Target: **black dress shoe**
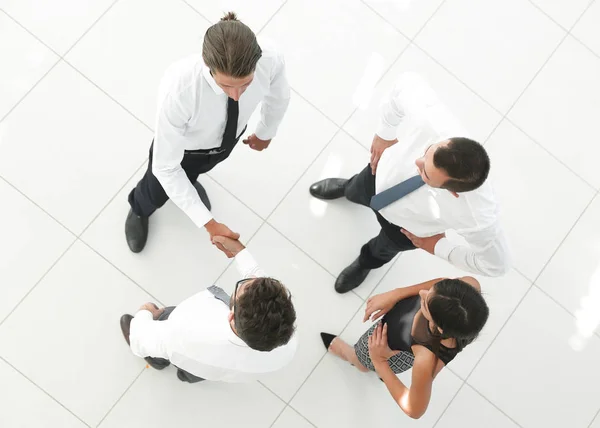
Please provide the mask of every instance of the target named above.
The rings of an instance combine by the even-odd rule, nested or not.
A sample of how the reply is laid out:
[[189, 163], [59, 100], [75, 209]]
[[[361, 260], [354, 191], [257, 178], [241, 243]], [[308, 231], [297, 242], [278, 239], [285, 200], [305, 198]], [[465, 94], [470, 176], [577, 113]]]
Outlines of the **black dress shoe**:
[[331, 343], [336, 337], [337, 336], [328, 333], [322, 332], [321, 331], [320, 335], [324, 345], [326, 346], [324, 347], [328, 350]]
[[350, 291], [362, 284], [368, 275], [371, 269], [367, 269], [360, 266], [358, 259], [356, 259], [353, 263], [344, 269], [338, 277], [335, 283], [335, 290], [339, 293], [345, 293]]
[[345, 192], [345, 188], [348, 181], [347, 179], [335, 178], [328, 178], [330, 179], [325, 179], [313, 184], [309, 190], [312, 196], [320, 199], [329, 200], [340, 198], [344, 196]]
[[211, 204], [206, 191], [202, 185], [197, 181], [196, 180], [193, 184], [201, 200], [206, 207], [210, 212], [211, 209]]
[[145, 361], [153, 368], [157, 370], [162, 370], [170, 365], [170, 361], [166, 359], [160, 358], [148, 357], [144, 357]]
[[130, 345], [130, 338], [129, 340], [130, 332], [130, 325], [133, 318], [133, 316], [129, 314], [126, 314], [121, 316], [120, 321], [120, 327], [123, 335], [128, 345]]
[[138, 216], [130, 209], [126, 219], [125, 230], [127, 243], [131, 251], [135, 253], [141, 252], [146, 245], [148, 233], [148, 218], [144, 217]]

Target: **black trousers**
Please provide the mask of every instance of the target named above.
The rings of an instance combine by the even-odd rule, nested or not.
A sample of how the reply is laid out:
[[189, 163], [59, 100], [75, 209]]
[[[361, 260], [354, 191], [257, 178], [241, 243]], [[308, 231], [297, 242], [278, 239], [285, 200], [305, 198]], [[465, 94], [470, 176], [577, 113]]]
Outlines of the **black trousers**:
[[[179, 379], [185, 382], [195, 383], [205, 380], [202, 378], [194, 375], [184, 370], [177, 368], [177, 375]], [[158, 368], [166, 368], [171, 364], [169, 360], [162, 358], [146, 357], [145, 360], [151, 363]], [[165, 309], [158, 319], [160, 321], [166, 320], [175, 308], [175, 306], [165, 307]]]
[[[133, 212], [137, 215], [143, 217], [148, 217], [167, 202], [169, 198], [158, 180], [152, 172], [153, 150], [153, 145], [152, 143], [149, 152], [149, 159], [147, 171], [144, 176], [130, 193], [128, 197], [128, 200]], [[200, 175], [209, 171], [229, 156], [238, 142], [240, 137], [237, 137], [234, 141], [230, 141], [223, 144], [224, 149], [218, 153], [214, 153], [216, 150], [186, 150], [181, 165], [191, 183], [195, 183]], [[245, 130], [240, 134], [241, 136]]]
[[[381, 227], [379, 234], [364, 245], [361, 249], [359, 260], [361, 267], [369, 269], [375, 269], [380, 267], [392, 260], [398, 253], [403, 251], [412, 250], [416, 248], [412, 243], [401, 231], [401, 227], [393, 224], [388, 221], [378, 212], [373, 210]], [[369, 207], [371, 198], [375, 195], [375, 177], [371, 172], [371, 168], [368, 164], [360, 173], [352, 177], [346, 186], [345, 193], [346, 198], [350, 201], [364, 206]]]

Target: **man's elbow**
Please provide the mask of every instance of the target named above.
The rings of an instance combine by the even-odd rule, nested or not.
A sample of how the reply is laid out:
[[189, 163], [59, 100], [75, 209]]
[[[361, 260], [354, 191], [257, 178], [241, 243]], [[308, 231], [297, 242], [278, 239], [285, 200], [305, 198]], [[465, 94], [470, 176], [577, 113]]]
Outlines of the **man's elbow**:
[[510, 263], [508, 261], [504, 261], [497, 264], [490, 264], [482, 267], [481, 272], [483, 275], [490, 277], [498, 277], [506, 275], [510, 271], [511, 267]]

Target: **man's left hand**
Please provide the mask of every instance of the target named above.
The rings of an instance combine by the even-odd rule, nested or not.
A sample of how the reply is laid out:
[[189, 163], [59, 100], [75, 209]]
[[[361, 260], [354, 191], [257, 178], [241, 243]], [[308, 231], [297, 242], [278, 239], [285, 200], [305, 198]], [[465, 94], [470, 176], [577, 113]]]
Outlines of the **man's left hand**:
[[243, 140], [243, 143], [248, 145], [254, 150], [261, 151], [267, 148], [268, 148], [269, 144], [270, 144], [271, 140], [262, 140], [258, 138], [254, 133], [247, 138]]
[[149, 311], [152, 315], [154, 320], [157, 320], [162, 313], [164, 312], [164, 308], [160, 309], [153, 303], [147, 303], [143, 305], [142, 305], [139, 310], [145, 310]]
[[401, 232], [412, 242], [415, 247], [420, 248], [430, 253], [430, 254], [434, 254], [435, 246], [439, 240], [445, 237], [445, 233], [438, 234], [433, 236], [424, 238], [418, 237], [408, 231], [404, 229], [401, 229]]

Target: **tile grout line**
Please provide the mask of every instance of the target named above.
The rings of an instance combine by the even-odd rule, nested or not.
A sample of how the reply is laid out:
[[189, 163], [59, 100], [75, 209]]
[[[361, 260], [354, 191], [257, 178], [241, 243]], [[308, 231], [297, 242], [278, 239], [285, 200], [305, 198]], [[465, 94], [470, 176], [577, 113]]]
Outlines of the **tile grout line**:
[[513, 267], [512, 269], [521, 275], [524, 279], [530, 283], [529, 287], [501, 327], [490, 342], [477, 362], [469, 372], [465, 378], [465, 382], [467, 382], [480, 363], [485, 357], [488, 352], [505, 327], [511, 319], [514, 314], [520, 306], [533, 287], [539, 288], [535, 284], [539, 278], [565, 241], [581, 218], [587, 210], [593, 201], [595, 197], [589, 201], [587, 205], [557, 246], [554, 251], [533, 281]]
[[96, 428], [100, 428], [100, 427], [108, 416], [119, 403], [121, 400], [127, 393], [137, 381], [139, 379], [146, 369], [145, 366], [131, 383], [124, 391], [116, 401], [110, 408], [102, 418], [98, 424], [97, 423]]
[[487, 347], [481, 356], [465, 378], [464, 380], [468, 383], [468, 381], [486, 355], [489, 350], [493, 345], [505, 327], [511, 319], [515, 312], [518, 310], [522, 303], [529, 294], [533, 286], [533, 282], [528, 280], [530, 283], [527, 289], [519, 301], [504, 322], [496, 334], [492, 339]]
[[364, 1], [365, 0], [360, 0], [360, 4], [361, 3], [373, 13], [391, 27], [395, 32], [403, 37], [409, 41], [413, 40], [409, 36], [404, 33], [392, 23], [390, 22], [381, 14], [369, 4]]
[[65, 52], [61, 57], [63, 60], [71, 51], [96, 25], [119, 1], [120, 0], [114, 0], [112, 4], [92, 23], [88, 29], [84, 31], [84, 32]]
[[535, 278], [532, 282], [534, 285], [538, 281], [542, 274], [556, 255], [556, 254], [576, 226], [587, 211], [593, 202], [596, 198], [599, 192], [597, 190], [594, 195], [590, 199], [580, 214], [565, 234], [563, 238], [557, 246], [553, 252]]
[[77, 236], [79, 239], [83, 240], [82, 237], [86, 232], [92, 225], [104, 212], [116, 198], [127, 185], [139, 172], [143, 167], [147, 161], [146, 159], [129, 177], [125, 182], [115, 193], [105, 205], [99, 211], [91, 220], [87, 225]]
[[436, 427], [445, 414], [461, 391], [464, 387], [466, 383], [467, 382], [459, 377], [459, 378], [462, 382], [460, 386], [452, 397], [431, 428], [436, 428]]
[[472, 389], [475, 393], [481, 397], [491, 405], [502, 414], [515, 424], [517, 427], [524, 428], [524, 427], [515, 420], [489, 399], [474, 387], [465, 381], [465, 384]]
[[272, 20], [281, 10], [287, 3], [288, 0], [285, 0], [280, 6], [262, 26], [256, 33], [255, 33], [258, 37], [260, 34], [267, 26]]
[[62, 57], [62, 61], [95, 87], [96, 88], [105, 95], [116, 104], [135, 119], [147, 129], [154, 133], [154, 130], [149, 126], [141, 119], [139, 118], [116, 99], [78, 69], [66, 59]]
[[74, 245], [77, 241], [76, 236], [75, 238], [60, 255], [49, 267], [34, 284], [12, 309], [0, 322], [0, 328], [6, 320], [10, 317], [33, 291], [42, 281], [54, 268], [64, 256]]
[[595, 189], [596, 188], [584, 179], [575, 171], [564, 163], [565, 162], [551, 152], [542, 144], [532, 137], [519, 126], [514, 123], [508, 116], [509, 113], [545, 66], [564, 41], [570, 36], [575, 39], [596, 56], [600, 59], [600, 55], [595, 53], [594, 51], [574, 36], [567, 32], [564, 38], [559, 42], [557, 46], [540, 68], [506, 113], [504, 114], [452, 72], [445, 66], [414, 41], [410, 43], [422, 52], [467, 89], [502, 117], [496, 126], [492, 130], [486, 138], [485, 141], [489, 140], [501, 124], [505, 120], [515, 127], [525, 135], [534, 143], [541, 148], [560, 164], [567, 168], [567, 170]]
[[82, 423], [89, 428], [93, 428], [92, 427], [72, 411], [64, 405], [58, 400], [50, 394], [44, 389], [19, 370], [6, 359], [0, 355], [0, 359], [33, 385], [45, 394], [52, 400]]
[[592, 419], [589, 425], [588, 424], [588, 428], [592, 428], [593, 425], [597, 418], [599, 417], [600, 413], [600, 408], [596, 413], [594, 417]]
[[7, 118], [28, 96], [45, 78], [62, 60], [59, 56], [56, 61], [32, 86], [6, 113], [0, 119], [0, 123], [4, 122]]
[[589, 182], [584, 178], [579, 175], [579, 173], [574, 170], [569, 166], [565, 162], [555, 155], [541, 143], [532, 137], [517, 124], [507, 117], [503, 117], [502, 122], [506, 121], [509, 123], [529, 139], [533, 143], [552, 158], [555, 161], [562, 166], [574, 176], [581, 180], [583, 184], [587, 185], [596, 192], [597, 191], [596, 187]]
[[193, 11], [206, 21], [209, 25], [209, 26], [213, 24], [211, 20], [209, 19], [197, 9], [193, 6], [186, 0], [181, 0], [182, 4], [183, 3], [187, 6]]
[[[304, 380], [296, 390], [288, 402], [288, 406], [290, 407], [300, 415], [312, 424], [313, 423], [300, 412], [291, 405], [291, 404], [294, 399], [323, 360], [327, 356], [328, 352], [326, 349], [322, 356], [314, 366]], [[350, 316], [349, 320], [342, 329], [337, 337], [341, 336], [360, 311], [363, 305], [361, 303], [352, 316]], [[384, 274], [379, 282], [376, 287], [384, 280], [389, 273], [392, 267]]]
[[0, 7], [0, 11], [5, 14], [8, 18], [14, 22], [31, 36], [49, 50], [53, 53], [60, 59], [62, 58], [62, 55], [61, 55], [26, 27], [22, 24], [10, 14]]
[[292, 406], [290, 405], [287, 406], [294, 412], [297, 414], [314, 428], [318, 428], [316, 424], [313, 423], [305, 416]]
[[77, 238], [77, 242], [80, 242], [106, 262], [140, 289], [150, 297], [160, 304], [166, 307], [161, 300], [157, 298], [140, 284], [132, 278], [126, 273], [105, 256], [84, 240]]

